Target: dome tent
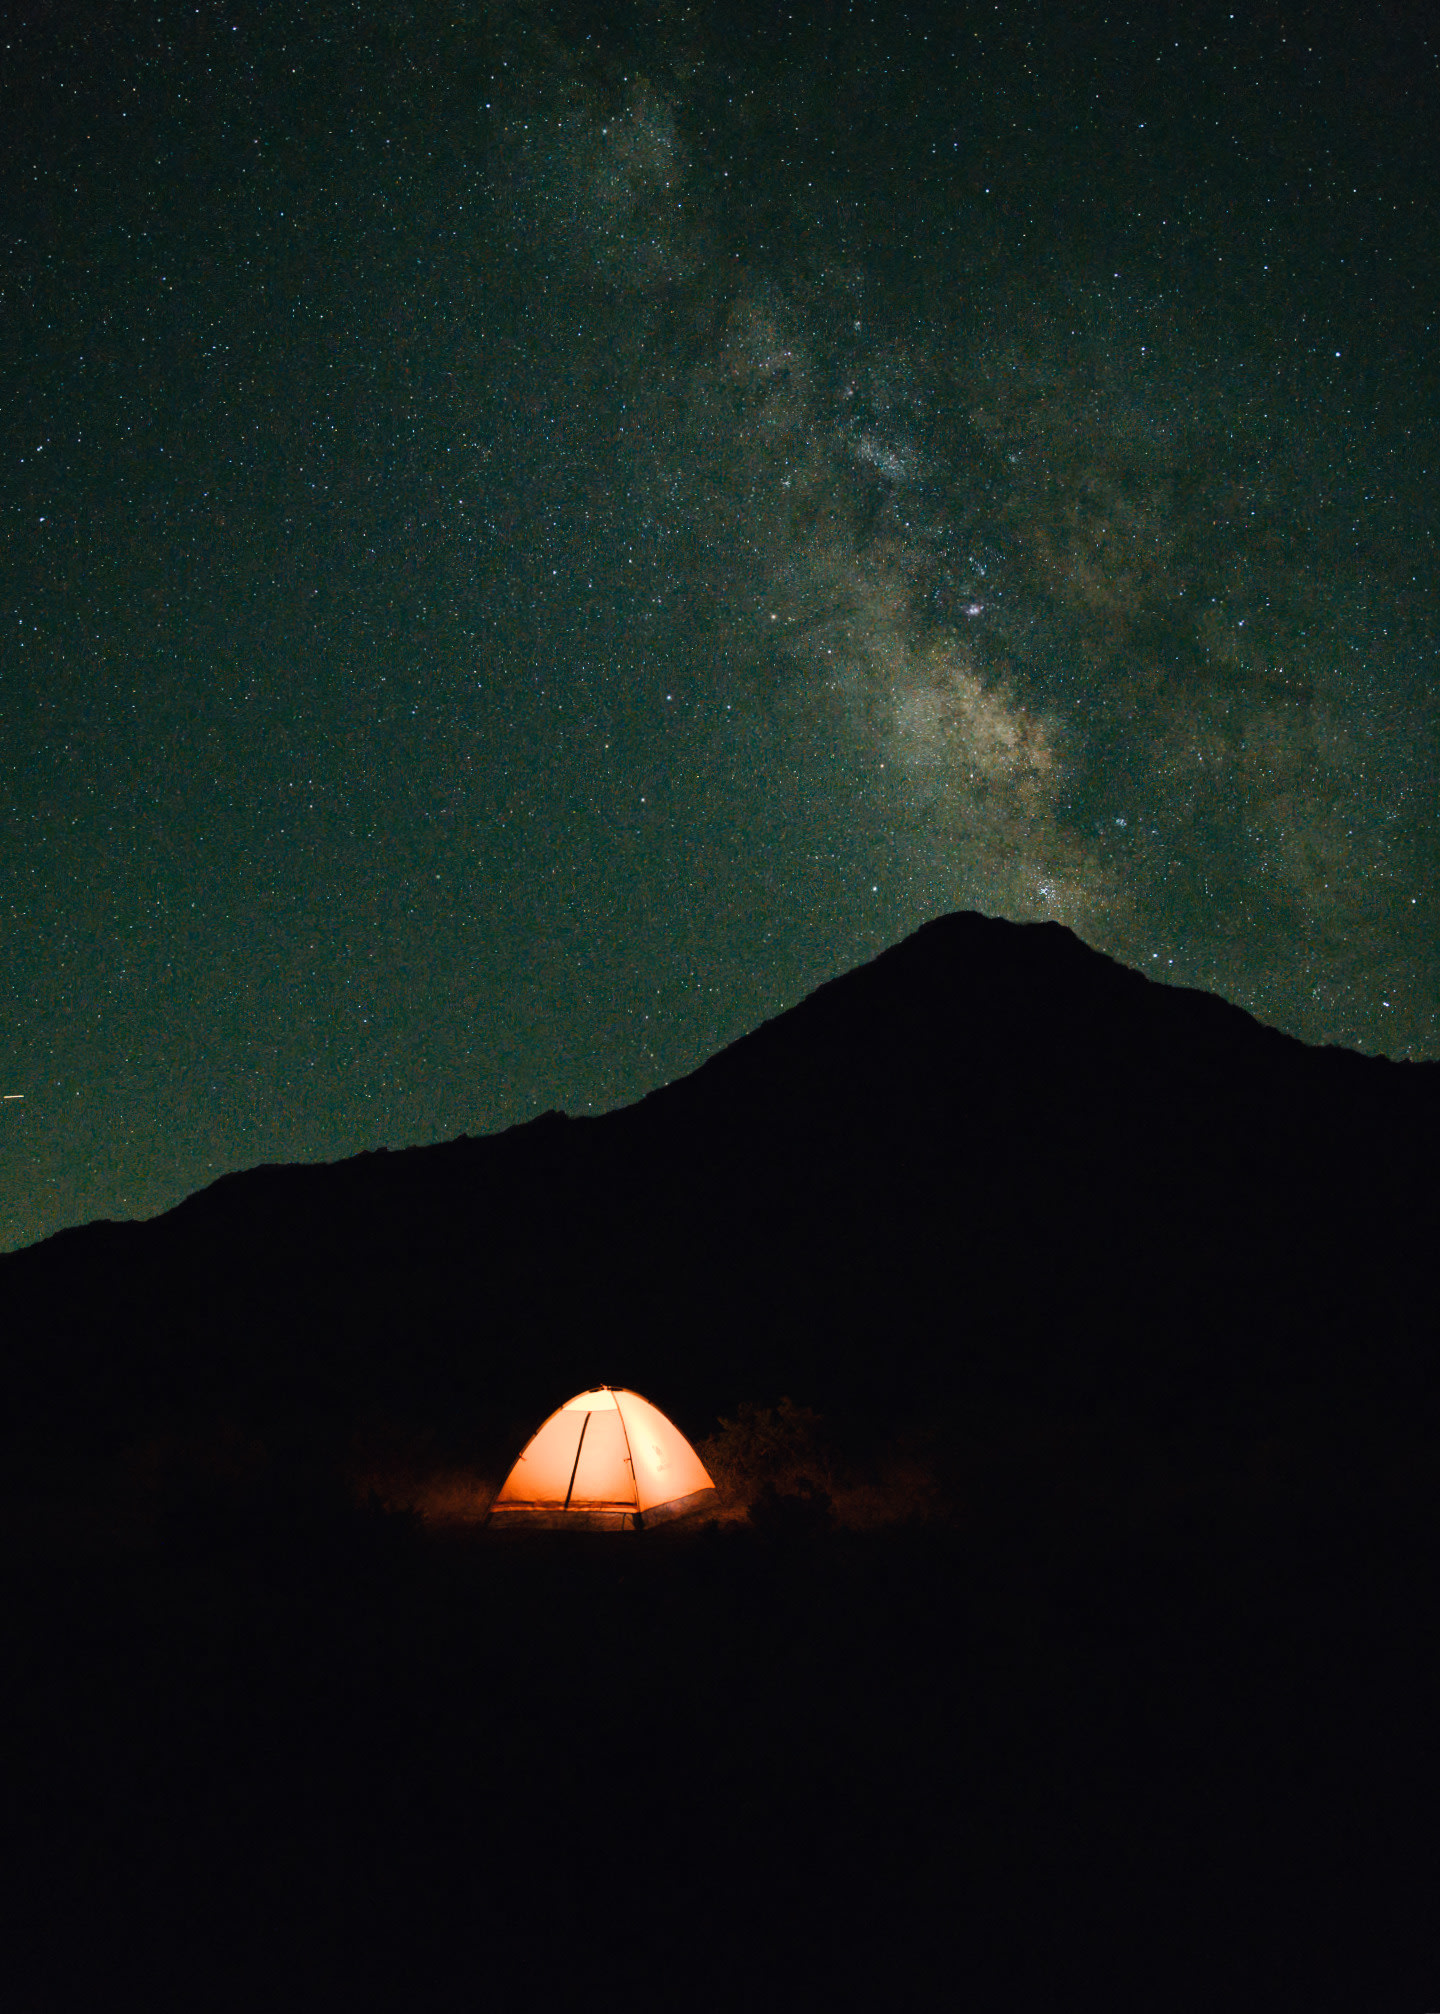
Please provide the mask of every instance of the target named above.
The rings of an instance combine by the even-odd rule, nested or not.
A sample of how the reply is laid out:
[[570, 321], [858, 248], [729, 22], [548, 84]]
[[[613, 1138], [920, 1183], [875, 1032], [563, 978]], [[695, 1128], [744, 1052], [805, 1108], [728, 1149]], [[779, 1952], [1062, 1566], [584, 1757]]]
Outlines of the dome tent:
[[631, 1390], [600, 1386], [575, 1396], [546, 1420], [520, 1454], [491, 1507], [490, 1520], [495, 1525], [543, 1525], [636, 1530], [668, 1521], [715, 1499], [714, 1484], [687, 1439], [659, 1410]]

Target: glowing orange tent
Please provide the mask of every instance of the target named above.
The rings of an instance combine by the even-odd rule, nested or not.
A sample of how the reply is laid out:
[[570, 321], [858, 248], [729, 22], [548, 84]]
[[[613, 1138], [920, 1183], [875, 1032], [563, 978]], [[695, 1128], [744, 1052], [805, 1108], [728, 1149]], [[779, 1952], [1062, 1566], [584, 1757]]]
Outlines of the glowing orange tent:
[[601, 1386], [579, 1394], [550, 1416], [524, 1448], [491, 1507], [490, 1518], [497, 1524], [541, 1524], [626, 1529], [646, 1528], [686, 1514], [715, 1498], [714, 1484], [687, 1439], [660, 1411], [631, 1390]]

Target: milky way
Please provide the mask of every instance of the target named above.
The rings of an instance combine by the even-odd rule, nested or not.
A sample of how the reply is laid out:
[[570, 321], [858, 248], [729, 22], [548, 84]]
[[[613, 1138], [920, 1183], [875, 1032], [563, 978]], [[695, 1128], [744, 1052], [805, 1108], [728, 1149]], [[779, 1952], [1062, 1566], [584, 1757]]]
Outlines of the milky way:
[[[918, 273], [907, 287], [866, 265], [864, 231], [823, 219], [826, 191], [808, 180], [786, 259], [726, 232], [731, 173], [697, 172], [681, 135], [716, 109], [642, 77], [608, 77], [603, 89], [556, 56], [563, 87], [539, 74], [493, 141], [496, 178], [533, 206], [536, 234], [562, 238], [578, 285], [588, 273], [608, 289], [601, 326], [627, 352], [628, 480], [654, 520], [688, 541], [687, 602], [705, 596], [734, 656], [770, 676], [800, 730], [832, 742], [859, 816], [877, 820], [918, 913], [965, 904], [1020, 918], [1055, 917], [1127, 961], [1222, 990], [1313, 1039], [1347, 1039], [1423, 1052], [1433, 1039], [1429, 828], [1434, 756], [1427, 631], [1405, 624], [1394, 588], [1414, 584], [1414, 553], [1377, 579], [1373, 552], [1316, 525], [1317, 506], [1365, 453], [1362, 421], [1302, 298], [1259, 343], [1238, 304], [1227, 322], [1164, 270], [1059, 239], [1034, 256], [978, 216], [990, 256], [956, 268], [940, 185], [916, 228]], [[926, 230], [935, 253], [934, 295], [924, 301]], [[1321, 393], [1319, 405], [1292, 395], [1297, 370]], [[962, 199], [983, 214], [988, 187]]]

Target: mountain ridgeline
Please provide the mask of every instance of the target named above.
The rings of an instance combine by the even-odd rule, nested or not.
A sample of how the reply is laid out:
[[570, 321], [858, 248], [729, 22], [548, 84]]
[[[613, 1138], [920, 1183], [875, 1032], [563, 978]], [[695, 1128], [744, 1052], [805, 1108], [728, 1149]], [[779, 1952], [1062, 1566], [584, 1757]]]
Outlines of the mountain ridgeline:
[[334, 1447], [375, 1419], [439, 1433], [453, 1451], [494, 1461], [568, 1392], [604, 1380], [650, 1393], [692, 1434], [744, 1402], [794, 1401], [889, 1433], [981, 1406], [1052, 1416], [1122, 1411], [1162, 1428], [1207, 1423], [1258, 1432], [1298, 1409], [1347, 1417], [1409, 1413], [1433, 1399], [1435, 1326], [1428, 1277], [1436, 1226], [1440, 1069], [1305, 1047], [1208, 994], [1158, 985], [1088, 949], [1064, 929], [959, 914], [940, 919], [634, 1106], [594, 1120], [550, 1114], [498, 1136], [228, 1176], [156, 1220], [70, 1230], [0, 1262], [10, 1420], [22, 1432], [110, 1449], [155, 1421], [221, 1419]]

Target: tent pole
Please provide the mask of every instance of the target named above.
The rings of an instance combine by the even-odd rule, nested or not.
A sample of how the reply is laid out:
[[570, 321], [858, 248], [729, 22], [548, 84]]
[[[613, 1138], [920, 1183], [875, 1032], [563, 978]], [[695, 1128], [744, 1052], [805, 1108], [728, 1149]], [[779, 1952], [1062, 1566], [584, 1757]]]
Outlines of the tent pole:
[[591, 1413], [587, 1410], [583, 1420], [575, 1458], [563, 1508], [564, 1511], [569, 1508], [581, 1452]]

